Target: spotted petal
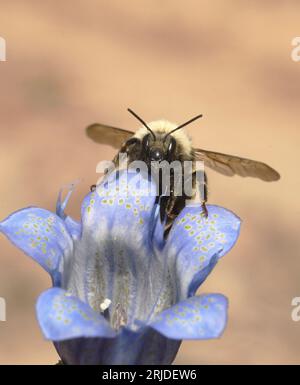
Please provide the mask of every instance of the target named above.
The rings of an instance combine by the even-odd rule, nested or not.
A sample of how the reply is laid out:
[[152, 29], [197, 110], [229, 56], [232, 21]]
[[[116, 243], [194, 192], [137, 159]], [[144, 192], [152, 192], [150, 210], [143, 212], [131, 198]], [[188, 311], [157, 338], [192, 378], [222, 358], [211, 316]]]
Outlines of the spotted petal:
[[166, 337], [173, 339], [209, 339], [219, 337], [222, 333], [226, 325], [227, 319], [227, 309], [228, 303], [226, 297], [220, 294], [210, 294], [206, 295], [191, 297], [162, 312], [150, 326]]
[[178, 288], [179, 300], [194, 295], [198, 287], [207, 277], [217, 262], [219, 258], [226, 254], [233, 246], [238, 238], [240, 227], [240, 219], [233, 213], [219, 206], [208, 205], [208, 218], [201, 216], [201, 207], [197, 205], [185, 207], [177, 218], [169, 235], [164, 253], [169, 257], [170, 268], [176, 271], [174, 282]]
[[111, 328], [105, 318], [98, 313], [94, 312], [88, 305], [82, 302], [76, 297], [69, 296], [65, 290], [57, 288], [53, 288], [42, 293], [37, 302], [36, 308], [37, 312], [37, 317], [43, 333], [47, 339], [54, 341], [68, 340], [72, 338], [87, 337], [102, 337], [111, 338], [115, 336], [115, 332]]
[[72, 240], [65, 225], [64, 221], [54, 214], [46, 210], [38, 208], [30, 207], [16, 212], [0, 223], [0, 229], [10, 240], [14, 244], [41, 265], [45, 270], [51, 274], [54, 285], [59, 285], [61, 280], [61, 274], [63, 267], [63, 257], [68, 259], [72, 253], [73, 245]]
[[149, 183], [147, 179], [140, 178], [141, 185], [137, 186], [133, 183], [135, 176], [123, 172], [116, 179], [110, 181], [109, 189], [103, 184], [85, 198], [82, 207], [82, 236], [75, 244], [73, 260], [70, 269], [68, 283], [68, 290], [88, 304], [97, 312], [101, 303], [107, 298], [111, 300], [111, 305], [109, 309], [112, 324], [117, 328], [121, 324], [126, 324], [134, 328], [135, 319], [146, 321], [158, 298], [165, 278], [166, 268], [166, 259], [156, 255], [153, 249], [151, 240], [155, 222], [159, 212], [155, 207], [155, 186], [150, 186], [150, 191], [146, 191], [149, 187]]

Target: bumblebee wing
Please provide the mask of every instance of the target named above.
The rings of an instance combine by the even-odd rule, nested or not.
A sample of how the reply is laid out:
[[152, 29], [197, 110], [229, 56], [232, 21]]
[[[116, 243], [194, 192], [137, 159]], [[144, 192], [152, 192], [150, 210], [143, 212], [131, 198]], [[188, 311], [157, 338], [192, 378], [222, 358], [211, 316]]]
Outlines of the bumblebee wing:
[[123, 143], [129, 139], [134, 133], [130, 131], [102, 124], [96, 123], [91, 125], [86, 128], [86, 133], [89, 138], [98, 143], [109, 145], [115, 148], [119, 149]]
[[229, 176], [238, 175], [242, 177], [253, 177], [258, 178], [264, 181], [275, 181], [280, 179], [280, 174], [275, 170], [266, 164], [261, 162], [249, 159], [231, 155], [200, 149], [194, 149], [196, 160], [200, 160], [204, 161], [204, 165], [224, 175]]

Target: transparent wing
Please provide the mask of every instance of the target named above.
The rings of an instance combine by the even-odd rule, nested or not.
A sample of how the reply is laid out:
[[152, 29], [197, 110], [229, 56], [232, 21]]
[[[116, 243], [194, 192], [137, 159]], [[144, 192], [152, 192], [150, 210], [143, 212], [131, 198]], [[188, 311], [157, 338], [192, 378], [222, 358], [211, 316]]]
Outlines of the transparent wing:
[[244, 177], [253, 177], [258, 178], [264, 181], [275, 181], [280, 179], [280, 174], [275, 170], [266, 164], [261, 162], [226, 154], [200, 149], [194, 149], [196, 160], [202, 160], [206, 166], [224, 175], [230, 176], [237, 175]]
[[98, 143], [109, 145], [117, 149], [119, 149], [123, 143], [131, 137], [134, 133], [130, 131], [102, 124], [96, 123], [91, 125], [86, 128], [86, 133], [88, 137]]

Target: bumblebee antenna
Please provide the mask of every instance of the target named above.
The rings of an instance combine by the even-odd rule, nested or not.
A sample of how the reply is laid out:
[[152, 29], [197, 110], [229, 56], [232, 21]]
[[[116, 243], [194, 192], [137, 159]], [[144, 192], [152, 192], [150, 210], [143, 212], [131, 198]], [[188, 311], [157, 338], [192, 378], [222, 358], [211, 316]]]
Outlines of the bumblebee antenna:
[[127, 110], [137, 119], [143, 124], [152, 135], [154, 140], [156, 140], [156, 137], [154, 133], [149, 127], [143, 119], [139, 117], [136, 113], [129, 108]]
[[166, 135], [164, 139], [166, 139], [169, 135], [178, 130], [182, 128], [196, 120], [203, 117], [203, 116], [204, 115], [200, 114], [186, 122], [178, 126], [178, 127], [171, 131], [167, 134]]

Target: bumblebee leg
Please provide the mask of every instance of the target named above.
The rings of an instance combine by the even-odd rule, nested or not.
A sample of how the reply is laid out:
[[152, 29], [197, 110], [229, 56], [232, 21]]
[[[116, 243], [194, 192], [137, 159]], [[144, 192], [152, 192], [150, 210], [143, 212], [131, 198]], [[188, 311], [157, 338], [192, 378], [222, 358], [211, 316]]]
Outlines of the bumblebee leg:
[[206, 219], [208, 216], [208, 211], [206, 205], [208, 197], [207, 178], [207, 176], [205, 172], [203, 174], [203, 179], [202, 177], [199, 183], [201, 203], [202, 210], [201, 215], [205, 217]]
[[202, 211], [201, 214], [203, 216], [206, 218], [208, 217], [208, 211], [206, 206], [206, 202], [203, 201], [201, 204]]
[[167, 207], [166, 216], [167, 220], [166, 221], [164, 233], [164, 238], [166, 239], [168, 235], [175, 220], [185, 206], [186, 202], [186, 197], [184, 196], [176, 196], [172, 195], [169, 199], [168, 205]]
[[158, 196], [158, 200], [160, 205], [160, 218], [162, 222], [163, 222], [168, 214], [168, 206], [170, 197], [164, 196]]

